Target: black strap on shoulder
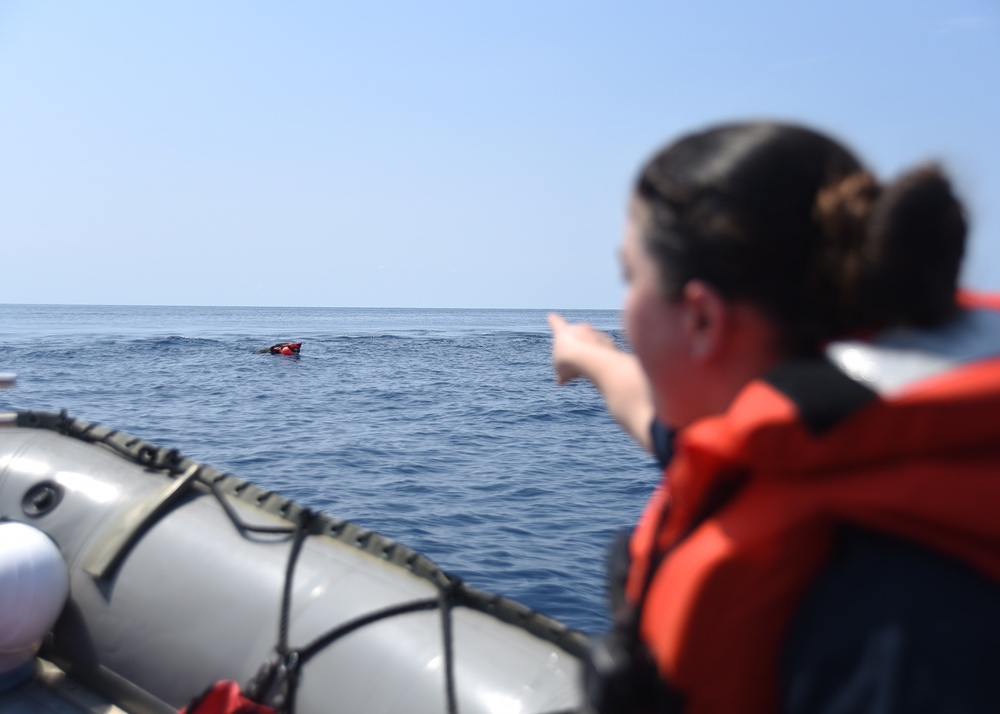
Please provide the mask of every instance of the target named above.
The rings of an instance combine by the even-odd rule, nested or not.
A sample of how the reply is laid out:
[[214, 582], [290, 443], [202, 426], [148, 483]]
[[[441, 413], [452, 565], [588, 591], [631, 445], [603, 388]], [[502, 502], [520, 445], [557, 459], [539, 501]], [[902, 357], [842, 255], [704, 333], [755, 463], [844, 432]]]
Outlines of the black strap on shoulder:
[[875, 392], [847, 375], [826, 359], [818, 357], [791, 360], [784, 362], [765, 376], [764, 381], [785, 395], [795, 404], [804, 423], [817, 436], [829, 430], [851, 414], [878, 398]]
[[655, 417], [650, 426], [650, 435], [653, 454], [660, 469], [665, 469], [669, 464], [673, 457], [674, 449], [674, 440], [676, 435], [676, 431], [667, 427]]

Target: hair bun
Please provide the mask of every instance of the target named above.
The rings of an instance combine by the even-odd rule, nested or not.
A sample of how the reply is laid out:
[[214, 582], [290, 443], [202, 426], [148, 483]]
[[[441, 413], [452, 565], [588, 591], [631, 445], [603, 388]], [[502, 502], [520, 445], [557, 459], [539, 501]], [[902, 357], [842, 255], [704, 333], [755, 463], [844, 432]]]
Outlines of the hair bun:
[[887, 324], [933, 327], [949, 319], [955, 311], [955, 295], [966, 239], [966, 223], [963, 207], [955, 196], [950, 182], [937, 166], [926, 165], [903, 175], [884, 189], [868, 219], [867, 237], [862, 253], [864, 291], [861, 298], [875, 311], [877, 321]]

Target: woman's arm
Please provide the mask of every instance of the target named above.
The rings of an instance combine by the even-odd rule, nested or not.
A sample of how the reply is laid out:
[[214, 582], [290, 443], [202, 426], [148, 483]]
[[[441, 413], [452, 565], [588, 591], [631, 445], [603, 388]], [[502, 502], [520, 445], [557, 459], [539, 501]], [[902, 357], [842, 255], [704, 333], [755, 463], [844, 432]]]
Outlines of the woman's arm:
[[555, 313], [548, 315], [548, 322], [553, 333], [552, 354], [557, 383], [561, 385], [581, 377], [590, 381], [600, 392], [609, 411], [622, 428], [647, 451], [654, 453], [650, 429], [655, 411], [647, 380], [635, 356], [619, 350], [610, 336], [586, 324], [571, 324]]

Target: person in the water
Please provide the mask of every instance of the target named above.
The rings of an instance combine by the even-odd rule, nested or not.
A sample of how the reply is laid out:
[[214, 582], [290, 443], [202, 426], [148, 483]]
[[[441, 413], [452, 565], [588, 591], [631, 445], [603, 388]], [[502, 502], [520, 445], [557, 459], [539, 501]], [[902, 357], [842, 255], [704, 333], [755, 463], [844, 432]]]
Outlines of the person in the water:
[[257, 354], [278, 354], [287, 356], [290, 355], [299, 355], [302, 342], [283, 342], [270, 346], [272, 347], [263, 348], [256, 351]]

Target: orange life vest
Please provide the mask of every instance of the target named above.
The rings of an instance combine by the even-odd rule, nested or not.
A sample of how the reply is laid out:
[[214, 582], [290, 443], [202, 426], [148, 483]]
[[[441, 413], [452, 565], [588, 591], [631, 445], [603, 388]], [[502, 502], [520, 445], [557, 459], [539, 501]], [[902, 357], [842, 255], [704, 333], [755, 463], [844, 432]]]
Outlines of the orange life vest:
[[[845, 523], [906, 538], [954, 557], [1000, 582], [1000, 356], [975, 358], [859, 407], [821, 433], [811, 428], [793, 398], [764, 379], [747, 384], [724, 415], [702, 419], [677, 435], [675, 455], [632, 538], [627, 594], [634, 604], [645, 594], [638, 630], [662, 680], [683, 696], [687, 714], [776, 711], [778, 693], [777, 660], [788, 626], [806, 589], [825, 561], [838, 526]], [[727, 487], [733, 494], [719, 508], [707, 511], [706, 504]], [[986, 305], [990, 300], [962, 299], [965, 305]]]

